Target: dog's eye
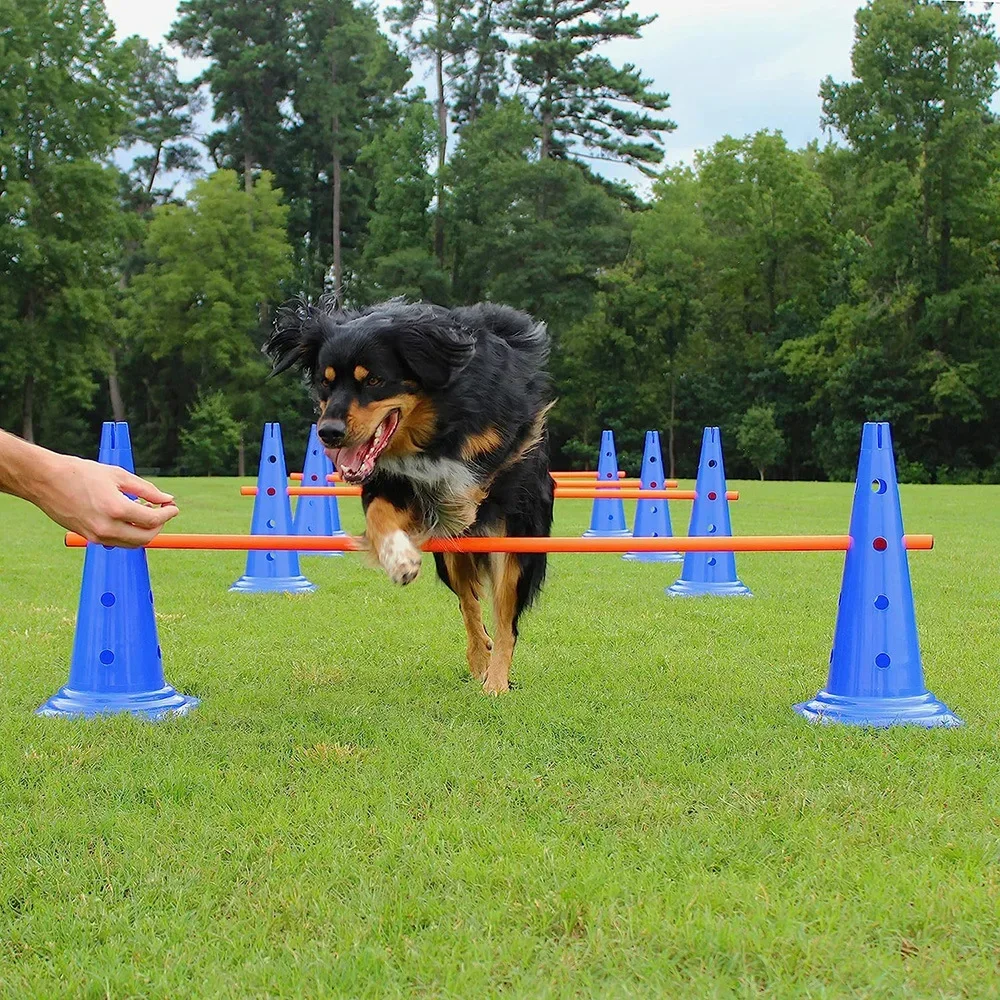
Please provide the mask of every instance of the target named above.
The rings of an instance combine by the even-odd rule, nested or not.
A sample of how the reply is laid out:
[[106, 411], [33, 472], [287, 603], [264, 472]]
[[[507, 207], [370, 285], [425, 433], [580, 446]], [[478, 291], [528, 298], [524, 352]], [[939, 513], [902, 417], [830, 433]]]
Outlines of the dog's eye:
[[374, 388], [384, 385], [384, 381], [383, 379], [373, 375], [369, 375], [364, 381], [364, 386]]

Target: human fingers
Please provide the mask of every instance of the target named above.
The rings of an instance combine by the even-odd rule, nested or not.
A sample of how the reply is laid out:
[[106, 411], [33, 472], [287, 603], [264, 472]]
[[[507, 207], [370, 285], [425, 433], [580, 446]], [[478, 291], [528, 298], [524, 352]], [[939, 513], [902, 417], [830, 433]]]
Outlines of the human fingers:
[[120, 473], [118, 477], [118, 486], [123, 491], [134, 495], [154, 504], [166, 504], [173, 503], [174, 499], [173, 495], [166, 493], [148, 481], [124, 470], [116, 470]]
[[121, 506], [116, 507], [115, 514], [116, 519], [149, 530], [158, 530], [169, 520], [179, 512], [175, 505], [169, 504], [159, 507], [147, 506], [127, 499], [123, 497]]

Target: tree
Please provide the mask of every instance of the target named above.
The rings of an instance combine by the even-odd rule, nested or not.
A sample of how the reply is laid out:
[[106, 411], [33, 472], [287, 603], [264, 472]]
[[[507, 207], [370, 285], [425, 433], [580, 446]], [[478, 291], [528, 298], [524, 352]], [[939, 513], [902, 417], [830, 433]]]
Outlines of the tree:
[[662, 161], [661, 134], [676, 128], [672, 121], [649, 114], [669, 108], [668, 95], [649, 90], [650, 83], [632, 63], [616, 68], [607, 58], [594, 53], [599, 46], [621, 38], [639, 38], [641, 29], [656, 18], [627, 14], [629, 0], [512, 0], [504, 16], [504, 26], [521, 39], [513, 46], [513, 67], [518, 79], [519, 93], [531, 94], [531, 107], [540, 124], [540, 158], [574, 156], [625, 162], [654, 177], [652, 166]]
[[121, 148], [128, 150], [140, 144], [147, 151], [134, 157], [129, 173], [133, 181], [134, 208], [141, 214], [148, 211], [155, 203], [168, 201], [173, 195], [174, 186], [159, 188], [155, 187], [163, 176], [175, 172], [192, 175], [200, 168], [199, 152], [190, 142], [196, 134], [195, 118], [204, 108], [205, 101], [196, 84], [184, 83], [178, 79], [176, 60], [168, 56], [161, 46], [153, 46], [145, 39], [134, 37], [125, 42], [134, 60], [127, 98], [130, 121], [121, 139]]
[[293, 0], [269, 0], [265, 4], [254, 0], [180, 0], [177, 17], [167, 38], [191, 58], [210, 60], [208, 66], [195, 83], [209, 85], [214, 99], [213, 118], [224, 122], [226, 127], [208, 137], [209, 150], [217, 167], [228, 166], [241, 172], [246, 189], [252, 187], [254, 167], [273, 170], [280, 148], [279, 137], [285, 125], [284, 104], [291, 90], [293, 74], [291, 65], [289, 39], [294, 9]]
[[765, 477], [765, 469], [775, 466], [783, 457], [785, 452], [785, 441], [775, 422], [774, 407], [757, 405], [748, 409], [740, 423], [737, 433], [737, 446], [746, 458], [758, 469], [761, 482]]
[[450, 164], [450, 204], [454, 212], [452, 244], [453, 295], [461, 303], [487, 298], [525, 309], [548, 322], [556, 334], [588, 314], [601, 271], [621, 261], [627, 248], [627, 224], [623, 207], [580, 164], [537, 159], [536, 123], [519, 102], [510, 100], [463, 129], [461, 144]]
[[[931, 467], [961, 463], [988, 465], [996, 451], [993, 429], [1000, 418], [1000, 390], [996, 385], [998, 341], [994, 316], [1000, 304], [995, 236], [1000, 220], [996, 181], [1000, 152], [1000, 124], [990, 105], [996, 90], [1000, 46], [986, 15], [971, 14], [963, 4], [875, 0], [857, 13], [852, 62], [855, 80], [840, 84], [828, 78], [821, 87], [825, 123], [845, 137], [854, 159], [850, 172], [830, 173], [836, 178], [848, 177], [852, 224], [869, 248], [860, 255], [860, 290], [853, 305], [846, 304], [830, 316], [823, 339], [813, 344], [844, 377], [813, 385], [824, 405], [843, 422], [894, 414], [903, 425], [896, 437], [920, 442], [921, 459]], [[798, 351], [794, 364], [797, 374], [808, 370], [808, 359]], [[832, 425], [818, 431], [829, 441], [840, 440]]]
[[436, 189], [437, 200], [434, 247], [440, 266], [444, 267], [444, 209], [443, 186], [447, 149], [449, 114], [446, 90], [446, 63], [455, 50], [455, 31], [468, 0], [404, 0], [399, 6], [389, 8], [386, 13], [392, 22], [393, 30], [404, 35], [410, 55], [421, 57], [429, 57], [433, 60], [435, 78], [437, 122], [436, 150], [437, 154]]
[[149, 360], [170, 376], [158, 387], [162, 395], [149, 415], [160, 431], [154, 435], [162, 466], [176, 460], [179, 426], [202, 392], [225, 391], [230, 412], [240, 424], [255, 424], [260, 418], [259, 408], [267, 403], [261, 384], [267, 371], [258, 349], [264, 337], [260, 320], [261, 304], [281, 298], [281, 284], [291, 273], [291, 254], [285, 232], [287, 210], [266, 171], [250, 191], [240, 190], [237, 173], [221, 169], [194, 184], [188, 205], [165, 204], [155, 209], [145, 249], [150, 264], [131, 284], [129, 319]]
[[[343, 200], [345, 167], [352, 171], [351, 182], [359, 184], [354, 170], [360, 150], [371, 141], [395, 110], [394, 97], [410, 77], [408, 65], [380, 31], [371, 7], [356, 7], [351, 0], [315, 0], [303, 6], [297, 17], [294, 48], [296, 54], [293, 107], [302, 124], [294, 130], [292, 147], [310, 165], [308, 181], [313, 210], [326, 200], [318, 198], [317, 181], [330, 196], [326, 225], [320, 228], [316, 218], [310, 231], [312, 242], [332, 247], [332, 291], [337, 301], [343, 301], [345, 270], [342, 245], [344, 226]], [[364, 192], [354, 191], [359, 202], [368, 203]], [[357, 218], [354, 225], [359, 232], [365, 223]]]
[[224, 394], [220, 390], [199, 397], [189, 411], [185, 427], [180, 432], [180, 461], [182, 470], [186, 475], [207, 476], [215, 474], [232, 474], [235, 467], [234, 461], [241, 442], [241, 427], [233, 417]]
[[20, 428], [25, 439], [34, 438], [36, 410], [48, 408], [47, 391], [58, 384], [61, 425], [72, 439], [74, 402], [87, 406], [94, 388], [92, 372], [102, 367], [101, 332], [111, 324], [120, 220], [117, 200], [117, 172], [99, 162], [111, 152], [125, 121], [125, 93], [130, 54], [113, 41], [114, 30], [100, 2], [88, 0], [69, 5], [48, 0], [0, 0], [0, 22], [7, 26], [0, 51], [0, 246], [0, 381], [20, 396]]
[[433, 110], [418, 95], [413, 101], [401, 102], [397, 119], [389, 123], [378, 137], [360, 153], [358, 162], [371, 167], [374, 177], [374, 199], [358, 273], [358, 283], [352, 291], [355, 299], [378, 300], [398, 295], [444, 303], [451, 297], [446, 276], [433, 252], [432, 220], [429, 207], [435, 195], [435, 180], [427, 170], [428, 158], [437, 143]]
[[[130, 150], [138, 146], [144, 151], [134, 157], [128, 174], [122, 177], [122, 199], [134, 213], [134, 219], [122, 221], [129, 231], [125, 234], [119, 288], [124, 291], [132, 277], [144, 266], [141, 250], [153, 206], [173, 198], [174, 185], [157, 186], [170, 174], [192, 174], [200, 168], [199, 153], [190, 141], [195, 135], [194, 117], [203, 109], [204, 100], [193, 84], [181, 83], [177, 75], [177, 63], [158, 46], [152, 46], [144, 39], [133, 37], [124, 42], [133, 59], [127, 97], [130, 121], [120, 141], [120, 148]], [[125, 421], [127, 416], [121, 384], [122, 360], [128, 366], [128, 348], [132, 338], [120, 309], [116, 324], [108, 330], [105, 340], [109, 397], [114, 421]]]

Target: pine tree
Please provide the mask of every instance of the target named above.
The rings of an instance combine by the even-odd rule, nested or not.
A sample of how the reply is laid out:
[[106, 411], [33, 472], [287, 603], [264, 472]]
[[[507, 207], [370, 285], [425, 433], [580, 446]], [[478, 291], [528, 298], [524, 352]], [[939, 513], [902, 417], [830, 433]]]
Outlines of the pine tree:
[[531, 94], [532, 108], [541, 125], [541, 158], [573, 156], [626, 162], [652, 177], [655, 173], [651, 166], [662, 162], [661, 133], [672, 131], [676, 124], [649, 112], [662, 112], [669, 107], [668, 95], [650, 90], [650, 83], [632, 63], [616, 68], [606, 57], [596, 54], [597, 47], [620, 38], [639, 38], [641, 29], [656, 18], [626, 13], [629, 0], [512, 0], [503, 24], [520, 39], [514, 47], [513, 67], [522, 93]]

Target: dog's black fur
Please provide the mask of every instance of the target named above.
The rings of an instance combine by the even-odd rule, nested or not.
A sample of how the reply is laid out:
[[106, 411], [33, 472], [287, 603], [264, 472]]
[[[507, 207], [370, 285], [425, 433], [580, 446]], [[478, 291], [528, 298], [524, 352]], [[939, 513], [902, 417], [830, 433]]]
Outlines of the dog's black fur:
[[[522, 312], [491, 304], [453, 309], [396, 300], [365, 308], [341, 310], [326, 301], [315, 307], [299, 303], [282, 308], [265, 349], [273, 361], [275, 374], [295, 366], [307, 376], [320, 406], [319, 433], [345, 478], [362, 482], [365, 511], [378, 498], [412, 515], [413, 535], [496, 535], [547, 536], [550, 532], [553, 508], [553, 483], [549, 473], [545, 419], [551, 404], [551, 387], [545, 368], [549, 344], [545, 327]], [[546, 573], [545, 554], [516, 555], [518, 567], [517, 601], [513, 624], [515, 637], [518, 617], [537, 595]], [[381, 441], [376, 435], [393, 413], [399, 421], [384, 448], [371, 463], [357, 455], [370, 456]], [[435, 555], [438, 576], [458, 594], [442, 555]], [[474, 557], [480, 575], [490, 576], [490, 555]]]

